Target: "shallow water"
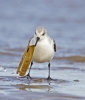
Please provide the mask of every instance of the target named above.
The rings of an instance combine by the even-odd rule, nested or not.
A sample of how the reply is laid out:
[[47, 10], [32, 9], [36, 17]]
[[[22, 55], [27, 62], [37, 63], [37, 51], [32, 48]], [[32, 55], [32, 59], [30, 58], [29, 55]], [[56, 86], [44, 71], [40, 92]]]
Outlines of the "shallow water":
[[[29, 0], [13, 0], [15, 1], [9, 0], [7, 3], [7, 0], [0, 0], [0, 99], [3, 100], [9, 99], [10, 100], [26, 100], [30, 99], [39, 100], [56, 100], [54, 99], [63, 100], [78, 100], [85, 99], [85, 10], [84, 12], [85, 6], [85, 1], [83, 0], [39, 0], [33, 1]], [[51, 63], [51, 76], [52, 80], [51, 81], [47, 81], [46, 79], [48, 75], [48, 72], [47, 63], [43, 64], [40, 64], [34, 63], [31, 72], [32, 81], [25, 78], [20, 78], [16, 73], [17, 67], [24, 51], [30, 38], [34, 34], [35, 28], [38, 26], [44, 26], [47, 30], [49, 35], [56, 41], [57, 45], [57, 51]]]

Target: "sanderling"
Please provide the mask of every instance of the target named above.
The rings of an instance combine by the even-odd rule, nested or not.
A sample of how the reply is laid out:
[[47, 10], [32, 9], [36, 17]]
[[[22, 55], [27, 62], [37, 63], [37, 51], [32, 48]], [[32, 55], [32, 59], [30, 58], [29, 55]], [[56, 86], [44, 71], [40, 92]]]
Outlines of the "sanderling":
[[50, 38], [47, 34], [47, 31], [44, 27], [40, 26], [38, 27], [37, 27], [33, 37], [30, 39], [29, 44], [30, 45], [36, 45], [35, 48], [32, 59], [28, 74], [26, 76], [31, 78], [30, 75], [30, 71], [33, 64], [33, 62], [42, 63], [48, 62], [48, 78], [46, 79], [51, 79], [50, 76], [50, 61], [51, 61], [53, 57], [55, 52], [56, 52], [56, 44], [54, 40]]

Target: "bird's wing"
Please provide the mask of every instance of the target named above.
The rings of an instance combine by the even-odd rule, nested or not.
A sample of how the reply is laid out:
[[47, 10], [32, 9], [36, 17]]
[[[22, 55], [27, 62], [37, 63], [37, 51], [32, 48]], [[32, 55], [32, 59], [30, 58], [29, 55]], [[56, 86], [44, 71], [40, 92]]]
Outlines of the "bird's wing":
[[55, 40], [53, 40], [54, 44], [54, 50], [56, 53], [56, 44]]
[[28, 43], [30, 46], [30, 43], [33, 37], [31, 37]]
[[36, 41], [36, 39], [37, 38], [33, 37], [29, 40], [29, 43], [28, 41], [29, 46], [35, 45]]
[[56, 44], [55, 40], [54, 40], [48, 36], [48, 39], [51, 44], [52, 41], [53, 45], [53, 48], [56, 53]]

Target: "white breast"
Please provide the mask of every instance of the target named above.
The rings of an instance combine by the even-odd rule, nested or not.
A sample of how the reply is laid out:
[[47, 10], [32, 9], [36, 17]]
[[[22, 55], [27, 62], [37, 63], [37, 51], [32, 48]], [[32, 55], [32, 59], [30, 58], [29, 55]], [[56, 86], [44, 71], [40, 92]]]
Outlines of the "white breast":
[[50, 42], [46, 39], [42, 40], [44, 41], [39, 41], [36, 46], [34, 52], [32, 60], [35, 62], [39, 63], [50, 62], [52, 59], [54, 55], [54, 53], [53, 42], [52, 41]]

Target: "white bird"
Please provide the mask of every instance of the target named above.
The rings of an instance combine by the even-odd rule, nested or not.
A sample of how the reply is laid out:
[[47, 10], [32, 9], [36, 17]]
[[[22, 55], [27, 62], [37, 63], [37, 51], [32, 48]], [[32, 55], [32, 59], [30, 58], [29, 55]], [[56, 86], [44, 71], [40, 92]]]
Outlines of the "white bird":
[[47, 32], [45, 28], [41, 26], [40, 26], [38, 27], [37, 27], [33, 37], [30, 39], [29, 44], [30, 45], [35, 45], [35, 47], [32, 59], [30, 68], [28, 74], [26, 76], [31, 78], [30, 75], [30, 71], [33, 64], [33, 62], [42, 63], [48, 62], [48, 78], [46, 79], [51, 79], [50, 76], [50, 61], [51, 61], [53, 57], [55, 52], [56, 52], [56, 44], [54, 40], [50, 38], [47, 34]]

